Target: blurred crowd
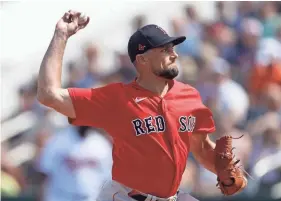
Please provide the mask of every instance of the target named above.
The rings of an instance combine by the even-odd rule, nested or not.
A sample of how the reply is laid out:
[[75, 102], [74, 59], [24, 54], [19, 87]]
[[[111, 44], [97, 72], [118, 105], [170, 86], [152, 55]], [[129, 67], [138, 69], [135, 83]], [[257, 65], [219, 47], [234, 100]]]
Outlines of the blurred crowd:
[[[281, 159], [274, 155], [280, 156], [281, 146], [281, 4], [277, 2], [237, 2], [235, 7], [231, 7], [235, 2], [216, 2], [216, 20], [211, 22], [202, 22], [198, 16], [195, 8], [189, 5], [183, 8], [185, 15], [181, 18], [175, 18], [170, 20], [170, 35], [185, 35], [188, 39], [176, 49], [179, 55], [178, 63], [181, 73], [176, 79], [193, 86], [200, 92], [204, 104], [210, 108], [214, 114], [217, 130], [211, 137], [214, 140], [223, 135], [231, 135], [238, 138], [243, 134], [243, 137], [234, 141], [236, 157], [241, 160], [242, 168], [251, 175], [258, 178], [262, 189], [267, 190], [266, 196], [273, 196], [272, 187], [281, 182], [281, 164], [270, 171], [260, 174], [257, 165], [260, 160], [272, 156], [275, 162]], [[20, 88], [18, 92], [20, 101], [19, 109], [6, 119], [2, 119], [2, 123], [26, 111], [32, 111], [38, 121], [33, 129], [26, 134], [33, 137], [22, 137], [16, 141], [28, 140], [35, 145], [35, 155], [29, 162], [20, 166], [13, 166], [5, 155], [5, 147], [14, 146], [15, 141], [2, 143], [2, 158], [1, 162], [2, 182], [1, 190], [2, 195], [39, 194], [37, 190], [42, 184], [42, 172], [46, 174], [43, 165], [48, 143], [59, 134], [72, 132], [79, 136], [84, 135], [86, 129], [68, 126], [59, 129], [50, 121], [53, 111], [39, 104], [36, 99], [36, 78]], [[114, 82], [130, 82], [135, 78], [136, 72], [129, 59], [126, 52], [116, 52], [115, 57], [116, 61], [110, 73], [103, 73], [103, 65], [99, 61], [100, 51], [94, 40], [85, 48], [84, 57], [79, 61], [72, 61], [67, 64], [67, 81], [63, 87], [78, 87], [82, 88], [97, 87]], [[219, 196], [220, 192], [216, 186], [216, 176], [203, 168], [190, 156], [182, 182], [181, 189], [202, 196]], [[132, 20], [132, 32], [138, 28], [148, 23], [145, 15], [137, 15]], [[110, 137], [102, 131], [95, 129], [87, 128], [106, 140], [111, 143]], [[264, 163], [263, 168], [274, 167], [273, 163]], [[105, 160], [110, 160], [111, 155], [107, 154]], [[249, 189], [251, 186], [251, 178], [249, 178]]]

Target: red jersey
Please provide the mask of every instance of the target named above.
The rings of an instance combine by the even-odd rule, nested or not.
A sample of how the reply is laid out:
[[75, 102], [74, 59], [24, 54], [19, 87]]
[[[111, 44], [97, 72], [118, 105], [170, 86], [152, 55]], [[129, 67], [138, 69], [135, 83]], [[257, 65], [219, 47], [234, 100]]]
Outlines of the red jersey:
[[160, 197], [169, 197], [176, 194], [185, 168], [190, 147], [189, 142], [189, 138], [192, 134], [209, 133], [216, 131], [211, 111], [203, 105], [199, 94], [197, 90], [190, 86], [173, 80], [173, 85], [166, 95], [162, 98], [148, 90], [144, 89], [135, 82], [128, 84], [117, 83], [94, 89], [84, 89], [70, 88], [69, 92], [75, 109], [76, 119], [69, 120], [72, 124], [77, 125], [89, 126], [102, 128], [113, 137], [113, 158], [112, 179], [125, 185], [133, 189]]

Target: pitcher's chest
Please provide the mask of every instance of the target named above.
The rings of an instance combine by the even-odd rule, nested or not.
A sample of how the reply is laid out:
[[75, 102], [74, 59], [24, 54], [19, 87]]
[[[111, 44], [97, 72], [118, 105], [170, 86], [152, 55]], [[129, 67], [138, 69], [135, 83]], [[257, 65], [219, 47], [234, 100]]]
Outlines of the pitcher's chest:
[[150, 134], [154, 133], [165, 132], [168, 126], [171, 126], [179, 132], [192, 132], [195, 126], [196, 121], [196, 117], [193, 113], [193, 109], [196, 103], [186, 100], [171, 100], [161, 99], [143, 98], [141, 97], [136, 100], [131, 101], [126, 103], [127, 104], [122, 113], [122, 118], [118, 119], [119, 125], [125, 127], [130, 126], [137, 136], [145, 134]]

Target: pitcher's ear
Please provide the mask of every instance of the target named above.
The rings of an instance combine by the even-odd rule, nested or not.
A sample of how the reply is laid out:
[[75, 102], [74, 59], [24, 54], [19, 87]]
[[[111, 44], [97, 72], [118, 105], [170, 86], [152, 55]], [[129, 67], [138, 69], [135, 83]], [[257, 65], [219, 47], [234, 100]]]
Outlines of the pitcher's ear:
[[142, 54], [140, 54], [136, 56], [136, 63], [138, 63], [144, 65], [148, 60], [148, 58], [147, 58]]

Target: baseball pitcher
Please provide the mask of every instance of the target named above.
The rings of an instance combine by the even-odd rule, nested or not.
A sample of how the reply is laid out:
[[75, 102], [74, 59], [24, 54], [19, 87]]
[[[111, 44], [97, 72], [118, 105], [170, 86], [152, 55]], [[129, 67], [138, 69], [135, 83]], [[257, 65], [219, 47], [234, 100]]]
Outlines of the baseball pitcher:
[[178, 190], [187, 161], [188, 153], [192, 152], [197, 161], [201, 163], [205, 168], [217, 175], [218, 186], [223, 194], [232, 195], [244, 189], [248, 182], [242, 171], [236, 164], [240, 161], [235, 159], [232, 150], [232, 136], [226, 136], [219, 139], [215, 143], [210, 140], [208, 135], [216, 130], [211, 111], [203, 105], [198, 91], [190, 86], [173, 79], [179, 74], [176, 63], [178, 56], [173, 47], [185, 41], [186, 37], [171, 37], [160, 27], [156, 25], [146, 25], [138, 30], [128, 39], [128, 54], [139, 75], [130, 84], [113, 83], [103, 87], [87, 89], [71, 88], [65, 89], [61, 87], [61, 76], [63, 55], [68, 39], [82, 29], [86, 27], [89, 22], [89, 17], [81, 16], [81, 12], [71, 11], [65, 13], [58, 22], [52, 39], [41, 64], [38, 83], [38, 100], [44, 105], [52, 108], [68, 117], [71, 124], [78, 126], [89, 126], [102, 128], [113, 137], [113, 156], [112, 181], [108, 182], [103, 186], [98, 201], [167, 201], [176, 200], [183, 201], [196, 200], [189, 195]]

